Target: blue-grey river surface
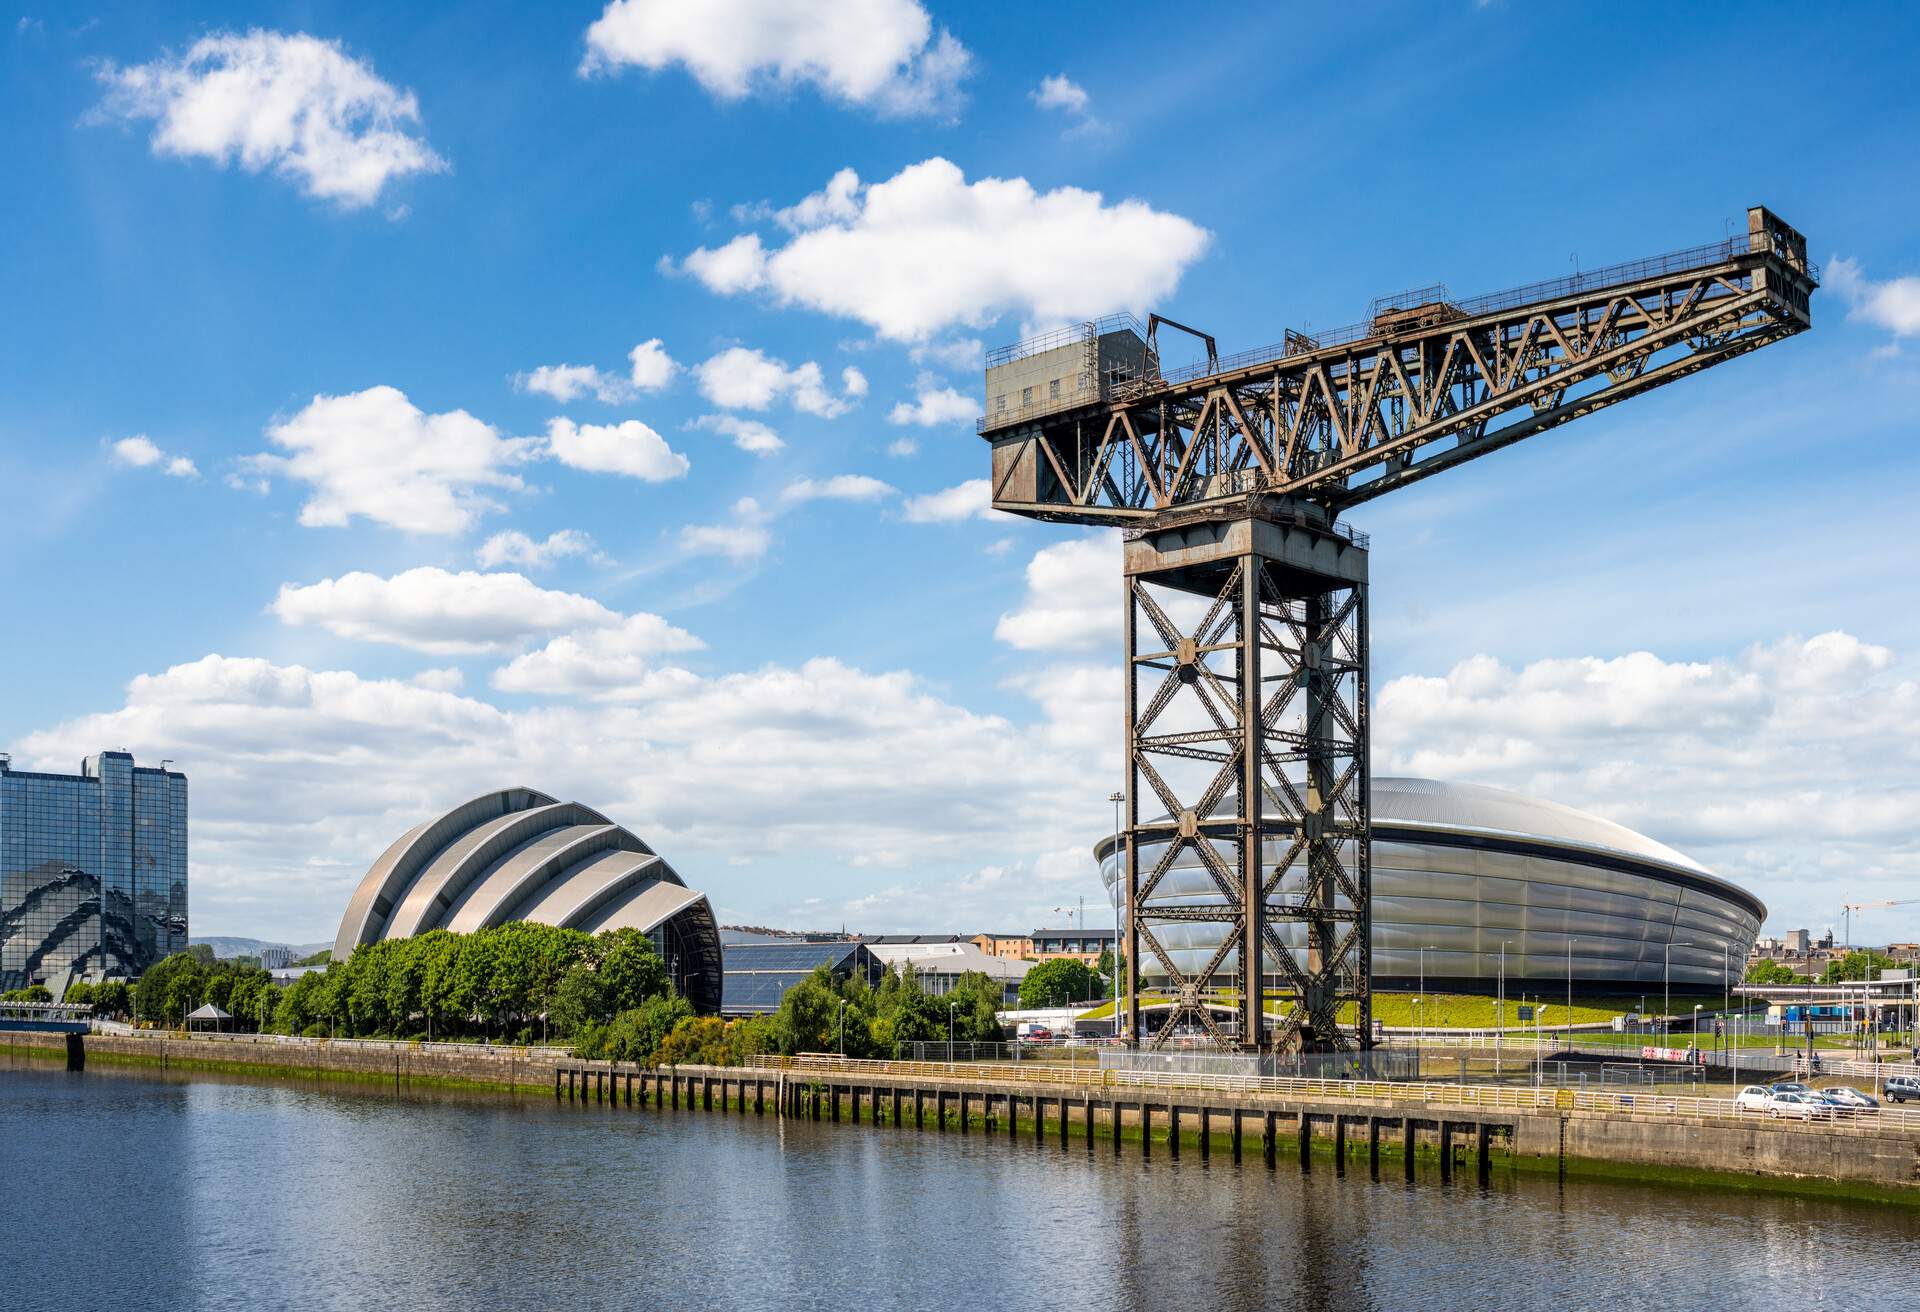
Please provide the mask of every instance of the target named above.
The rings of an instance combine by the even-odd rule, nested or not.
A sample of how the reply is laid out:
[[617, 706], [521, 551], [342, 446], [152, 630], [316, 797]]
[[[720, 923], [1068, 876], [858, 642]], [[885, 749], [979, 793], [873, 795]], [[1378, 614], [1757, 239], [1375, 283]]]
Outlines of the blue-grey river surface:
[[1268, 1309], [1891, 1308], [1920, 1306], [1920, 1210], [1884, 1205], [1544, 1179], [1498, 1173], [1491, 1185], [1337, 1178], [1325, 1158], [1311, 1171], [1152, 1158], [990, 1137], [562, 1104], [536, 1097], [401, 1093], [230, 1079], [0, 1068], [0, 1308], [37, 1309], [400, 1308], [987, 1309]]

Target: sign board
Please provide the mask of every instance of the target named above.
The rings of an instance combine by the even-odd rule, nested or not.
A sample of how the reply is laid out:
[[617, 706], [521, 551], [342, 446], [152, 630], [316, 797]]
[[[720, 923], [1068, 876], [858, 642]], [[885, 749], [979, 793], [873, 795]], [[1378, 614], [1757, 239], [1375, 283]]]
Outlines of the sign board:
[[1704, 1064], [1705, 1056], [1704, 1052], [1696, 1051], [1690, 1053], [1687, 1049], [1650, 1046], [1641, 1047], [1641, 1056], [1643, 1060], [1653, 1060], [1683, 1062], [1696, 1061]]
[[1533, 1020], [1534, 1016], [1534, 1007], [1526, 1005], [1522, 1005], [1518, 1007], [1518, 1019], [1522, 1022], [1527, 1022]]

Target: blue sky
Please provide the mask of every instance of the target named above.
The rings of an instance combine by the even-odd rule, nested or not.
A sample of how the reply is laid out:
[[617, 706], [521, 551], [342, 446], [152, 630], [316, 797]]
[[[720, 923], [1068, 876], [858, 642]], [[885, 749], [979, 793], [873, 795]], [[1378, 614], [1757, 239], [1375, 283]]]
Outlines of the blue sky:
[[[9, 630], [0, 738], [20, 763], [65, 768], [103, 745], [177, 759], [194, 780], [194, 930], [324, 939], [353, 881], [391, 836], [488, 786], [520, 781], [596, 804], [654, 841], [731, 921], [883, 929], [1023, 929], [1100, 892], [1089, 857], [1117, 771], [1117, 589], [1106, 539], [974, 512], [987, 454], [957, 402], [978, 392], [978, 351], [1066, 317], [1155, 308], [1212, 331], [1228, 351], [1359, 318], [1372, 296], [1441, 280], [1463, 295], [1714, 239], [1763, 203], [1803, 230], [1828, 275], [1812, 332], [1363, 509], [1373, 539], [1378, 765], [1529, 790], [1633, 824], [1756, 888], [1785, 926], [1837, 922], [1839, 903], [1920, 893], [1914, 421], [1920, 300], [1909, 51], [1920, 21], [1904, 9], [1684, 11], [1487, 4], [1306, 9], [844, 4], [829, 39], [804, 5], [660, 6], [602, 5], [34, 10], [1, 32], [0, 144], [14, 184], [0, 256], [0, 507]], [[1862, 935], [1920, 937], [1920, 915], [1878, 912]], [[641, 378], [628, 353], [658, 341]]]

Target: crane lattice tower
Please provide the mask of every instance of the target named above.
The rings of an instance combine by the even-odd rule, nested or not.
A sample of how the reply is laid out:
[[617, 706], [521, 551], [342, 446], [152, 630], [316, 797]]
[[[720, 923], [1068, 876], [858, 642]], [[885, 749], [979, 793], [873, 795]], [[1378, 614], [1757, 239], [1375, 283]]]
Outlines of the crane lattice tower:
[[[1119, 1015], [1126, 1038], [1158, 1048], [1183, 1027], [1199, 1026], [1222, 1048], [1330, 1051], [1371, 1043], [1367, 538], [1339, 519], [1348, 508], [1807, 329], [1818, 275], [1800, 233], [1756, 206], [1745, 233], [1720, 242], [1466, 300], [1435, 286], [1376, 301], [1365, 322], [1222, 358], [1211, 337], [1153, 314], [1144, 326], [1127, 314], [1082, 324], [989, 354], [981, 434], [992, 444], [992, 504], [1015, 515], [1123, 529], [1126, 767], [1122, 935], [1130, 977]], [[1204, 905], [1145, 905], [1162, 879], [1190, 851], [1221, 894]], [[1217, 949], [1197, 971], [1175, 964], [1182, 922], [1225, 922]], [[1147, 952], [1171, 981], [1163, 1019], [1144, 1033], [1137, 968]], [[1188, 333], [1205, 345], [1205, 363], [1172, 371], [1161, 368], [1160, 328]]]

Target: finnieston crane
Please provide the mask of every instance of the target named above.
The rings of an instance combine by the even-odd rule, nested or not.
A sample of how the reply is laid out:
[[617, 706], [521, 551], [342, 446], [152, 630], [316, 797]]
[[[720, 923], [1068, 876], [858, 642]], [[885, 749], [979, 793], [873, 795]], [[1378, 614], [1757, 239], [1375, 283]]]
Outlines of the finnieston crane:
[[[1758, 206], [1743, 233], [1715, 243], [1462, 301], [1438, 286], [1376, 301], [1364, 323], [1222, 358], [1212, 337], [1162, 317], [1110, 316], [989, 354], [981, 436], [991, 443], [993, 505], [1035, 519], [1124, 529], [1127, 759], [1124, 960], [1151, 952], [1171, 981], [1165, 1021], [1143, 1036], [1140, 989], [1128, 985], [1122, 1033], [1157, 1049], [1191, 1022], [1225, 1049], [1331, 1051], [1371, 1044], [1367, 537], [1339, 521], [1341, 512], [1531, 436], [1808, 329], [1818, 275], [1801, 234]], [[1146, 899], [1186, 851], [1207, 870], [1221, 900], [1147, 908]], [[1183, 922], [1225, 922], [1218, 948], [1197, 971], [1179, 969], [1168, 943]], [[1204, 344], [1205, 364], [1164, 371], [1157, 337], [1164, 326]], [[1271, 1021], [1265, 1007], [1270, 992], [1288, 1001]], [[1214, 1020], [1216, 1009], [1238, 1017], [1230, 1034]]]

